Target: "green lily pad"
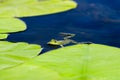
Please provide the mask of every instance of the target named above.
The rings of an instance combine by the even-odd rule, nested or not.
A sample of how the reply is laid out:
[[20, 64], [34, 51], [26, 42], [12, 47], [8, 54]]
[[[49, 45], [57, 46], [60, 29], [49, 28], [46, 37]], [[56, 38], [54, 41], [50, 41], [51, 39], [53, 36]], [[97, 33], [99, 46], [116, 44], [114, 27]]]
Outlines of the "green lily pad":
[[24, 62], [25, 61], [30, 59], [31, 58], [35, 57], [39, 54], [42, 49], [39, 45], [31, 44], [32, 45], [25, 43], [21, 42], [17, 43], [13, 43], [5, 41], [0, 41], [0, 70], [3, 69], [15, 66]]
[[56, 13], [61, 12], [72, 9], [76, 7], [76, 3], [74, 1], [70, 0], [20, 0], [18, 1], [14, 0], [2, 0], [4, 1], [0, 2], [0, 17], [22, 17], [29, 16], [42, 15]]
[[120, 49], [118, 48], [111, 47], [102, 45], [94, 44], [89, 45], [85, 44], [80, 44], [78, 45], [72, 46], [48, 52], [38, 57], [35, 61], [37, 61], [42, 65], [50, 69], [59, 73], [63, 79], [61, 80], [119, 80], [120, 78], [120, 64], [119, 66], [120, 60]]
[[0, 34], [0, 39], [6, 39], [8, 36], [8, 34]]
[[26, 25], [22, 20], [14, 18], [0, 18], [0, 33], [8, 33], [15, 32], [22, 31], [26, 29]]
[[[33, 59], [31, 59], [25, 63], [15, 67], [6, 69], [0, 71], [0, 79], [3, 80], [41, 80], [119, 80], [120, 78], [120, 64], [119, 66], [120, 58], [120, 49], [118, 48], [103, 45], [95, 44], [89, 44], [91, 45], [83, 44], [80, 44], [72, 46], [62, 48], [45, 53]], [[50, 74], [51, 72], [51, 76]], [[54, 76], [54, 79], [53, 78]]]
[[[49, 70], [51, 69], [45, 68], [45, 67], [40, 65], [37, 63], [31, 63], [33, 64], [29, 63], [24, 63], [26, 64], [22, 64], [16, 67], [8, 69], [0, 70], [0, 79], [3, 80], [61, 80], [61, 78], [57, 72], [55, 71]], [[7, 75], [6, 77], [4, 76]]]

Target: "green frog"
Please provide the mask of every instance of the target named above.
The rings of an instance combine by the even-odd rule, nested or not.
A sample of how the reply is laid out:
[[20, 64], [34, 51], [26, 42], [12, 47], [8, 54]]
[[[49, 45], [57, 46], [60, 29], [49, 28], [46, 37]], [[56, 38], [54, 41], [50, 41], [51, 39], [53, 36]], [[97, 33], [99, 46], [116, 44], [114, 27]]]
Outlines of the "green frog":
[[75, 36], [75, 34], [67, 33], [60, 33], [61, 36], [63, 36], [63, 40], [60, 40], [52, 39], [46, 44], [52, 45], [64, 47], [63, 45], [64, 45], [72, 43], [76, 44], [79, 43], [73, 40], [69, 38], [71, 38]]

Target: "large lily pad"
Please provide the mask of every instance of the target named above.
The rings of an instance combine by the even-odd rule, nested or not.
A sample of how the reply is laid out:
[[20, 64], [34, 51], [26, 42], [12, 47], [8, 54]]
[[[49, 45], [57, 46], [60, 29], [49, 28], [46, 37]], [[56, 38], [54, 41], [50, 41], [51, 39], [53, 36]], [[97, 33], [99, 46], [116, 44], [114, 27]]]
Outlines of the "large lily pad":
[[[51, 51], [41, 55], [23, 64], [9, 69], [3, 70], [0, 71], [0, 79], [3, 80], [33, 80], [33, 79], [37, 80], [119, 80], [120, 78], [120, 64], [119, 66], [120, 58], [120, 49], [118, 48], [111, 47], [102, 45], [94, 44], [86, 45], [88, 44], [78, 44], [78, 45], [67, 47], [56, 50]], [[52, 77], [48, 78], [50, 77], [47, 78], [48, 75]], [[52, 79], [54, 74], [54, 79]], [[44, 72], [45, 72], [46, 72], [45, 75]], [[51, 74], [51, 75], [48, 74], [52, 73]], [[41, 73], [42, 72], [43, 72], [43, 74]], [[38, 75], [39, 74], [41, 75]]]
[[42, 15], [54, 13], [61, 12], [71, 9], [72, 9], [76, 7], [76, 3], [74, 1], [70, 0], [18, 0], [20, 1], [16, 0], [2, 0], [0, 3], [0, 17], [23, 17], [27, 16]]
[[15, 65], [22, 63], [27, 60], [31, 58], [35, 57], [39, 54], [42, 49], [39, 45], [36, 45], [32, 44], [32, 45], [25, 43], [21, 42], [17, 43], [13, 43], [5, 41], [0, 41], [0, 70], [3, 69], [8, 68], [13, 66], [17, 66]]
[[120, 79], [119, 74], [120, 76], [120, 64], [119, 66], [120, 58], [120, 49], [118, 48], [110, 47], [102, 45], [94, 44], [89, 45], [85, 44], [80, 45], [79, 43], [79, 45], [71, 46], [72, 47], [61, 48], [61, 49], [49, 52], [38, 57], [37, 59], [41, 65], [43, 65], [59, 73], [63, 78], [62, 80], [118, 80]]

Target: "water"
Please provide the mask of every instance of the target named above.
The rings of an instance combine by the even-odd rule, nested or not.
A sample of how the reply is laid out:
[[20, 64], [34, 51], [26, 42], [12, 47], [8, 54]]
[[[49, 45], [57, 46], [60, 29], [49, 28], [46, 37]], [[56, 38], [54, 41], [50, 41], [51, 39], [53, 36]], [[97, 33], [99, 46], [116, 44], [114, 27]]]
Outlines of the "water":
[[63, 37], [59, 36], [59, 32], [65, 32], [77, 34], [76, 35], [73, 39], [79, 42], [84, 42], [88, 41], [99, 44], [103, 44], [118, 47], [120, 47], [120, 17], [119, 10], [120, 10], [117, 6], [116, 8], [115, 5], [120, 7], [118, 4], [118, 1], [120, 4], [120, 1], [116, 0], [116, 4], [115, 1], [114, 2], [114, 7], [110, 5], [113, 3], [109, 3], [108, 0], [91, 0], [93, 1], [89, 0], [77, 0], [75, 1], [79, 4], [77, 8], [72, 10], [66, 11], [66, 12], [49, 15], [41, 16], [29, 17], [25, 18], [21, 18], [27, 25], [27, 29], [26, 31], [12, 34], [8, 37], [8, 41], [17, 42], [26, 42], [40, 45], [44, 48], [44, 52], [47, 51], [54, 49], [54, 48], [47, 45], [46, 43], [52, 39], [52, 38], [59, 39], [63, 39], [61, 38]]

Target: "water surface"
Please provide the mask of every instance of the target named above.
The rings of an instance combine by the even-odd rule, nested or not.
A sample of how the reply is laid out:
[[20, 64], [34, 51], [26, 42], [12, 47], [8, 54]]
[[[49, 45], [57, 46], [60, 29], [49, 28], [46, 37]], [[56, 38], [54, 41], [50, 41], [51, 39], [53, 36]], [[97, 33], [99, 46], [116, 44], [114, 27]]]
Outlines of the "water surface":
[[26, 42], [30, 43], [37, 44], [41, 45], [44, 49], [44, 51], [47, 51], [53, 49], [53, 47], [47, 46], [49, 45], [45, 44], [53, 38], [58, 39], [58, 40], [63, 38], [60, 35], [59, 37], [59, 32], [65, 32], [77, 34], [76, 35], [73, 39], [79, 42], [84, 42], [88, 41], [99, 44], [103, 44], [118, 47], [120, 47], [120, 18], [119, 7], [118, 3], [120, 3], [120, 1], [116, 0], [114, 0], [114, 6], [112, 6], [113, 4], [107, 0], [79, 0], [81, 1], [77, 0], [75, 1], [78, 3], [78, 7], [75, 9], [71, 10], [61, 13], [54, 14], [50, 15], [40, 16], [31, 17], [21, 18], [27, 25], [27, 29], [26, 31], [12, 34], [8, 37], [8, 41], [19, 42]]

